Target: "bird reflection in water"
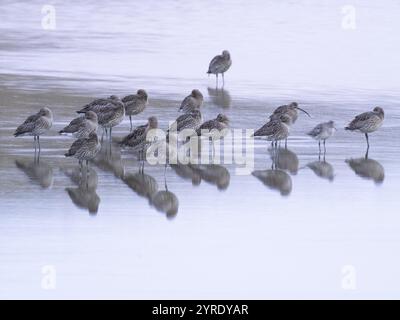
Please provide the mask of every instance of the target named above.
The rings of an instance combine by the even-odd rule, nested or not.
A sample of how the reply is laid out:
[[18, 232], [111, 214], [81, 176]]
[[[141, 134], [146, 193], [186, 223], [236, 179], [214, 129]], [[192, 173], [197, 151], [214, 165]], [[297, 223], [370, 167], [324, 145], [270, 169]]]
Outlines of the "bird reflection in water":
[[86, 210], [92, 215], [98, 214], [99, 205], [101, 200], [96, 192], [98, 184], [98, 177], [97, 173], [93, 168], [89, 168], [83, 172], [81, 172], [80, 167], [72, 170], [65, 169], [61, 169], [64, 173], [74, 184], [79, 186], [75, 188], [69, 187], [65, 189], [73, 203], [79, 208]]
[[276, 169], [280, 169], [288, 172], [293, 175], [296, 175], [298, 171], [299, 167], [299, 161], [297, 156], [296, 153], [286, 148], [270, 148], [268, 151], [270, 155]]
[[335, 176], [333, 166], [324, 159], [323, 161], [320, 160], [308, 163], [306, 166], [314, 172], [317, 176], [321, 178], [326, 179], [332, 182], [333, 181]]
[[104, 171], [113, 173], [115, 177], [122, 179], [123, 178], [125, 169], [122, 161], [121, 152], [120, 148], [115, 146], [110, 142], [105, 141], [102, 145], [101, 150], [93, 161], [96, 166], [100, 169]]
[[51, 166], [47, 163], [42, 160], [35, 154], [34, 160], [26, 159], [25, 160], [19, 159], [15, 160], [16, 167], [25, 173], [28, 177], [31, 183], [40, 185], [43, 189], [47, 189], [53, 186], [53, 170]]
[[368, 157], [368, 150], [364, 157], [359, 158], [355, 159], [350, 159], [344, 160], [356, 174], [361, 177], [367, 179], [372, 180], [378, 185], [383, 183], [385, 176], [384, 168], [379, 162]]
[[200, 179], [205, 181], [211, 184], [216, 185], [219, 190], [225, 190], [229, 187], [230, 181], [230, 174], [228, 170], [224, 167], [220, 165], [214, 164], [191, 164], [189, 165], [193, 172], [199, 175]]
[[292, 180], [289, 174], [284, 170], [287, 170], [296, 174], [298, 170], [298, 160], [297, 155], [293, 152], [287, 149], [278, 148], [274, 150], [272, 148], [270, 151], [272, 162], [271, 169], [261, 170], [256, 170], [252, 172], [252, 175], [260, 180], [266, 186], [273, 190], [277, 190], [283, 196], [289, 196], [292, 190]]
[[162, 190], [157, 192], [153, 194], [151, 200], [151, 204], [159, 211], [165, 213], [167, 218], [171, 219], [175, 218], [178, 212], [179, 204], [178, 198], [175, 194], [168, 190], [168, 188], [166, 180], [166, 173], [164, 176], [164, 180], [165, 190]]
[[208, 93], [211, 99], [212, 103], [220, 107], [224, 108], [228, 108], [231, 106], [232, 100], [229, 91], [226, 90], [222, 88], [222, 89], [208, 87]]
[[145, 173], [140, 168], [139, 171], [135, 173], [128, 173], [122, 177], [122, 181], [131, 189], [140, 196], [144, 197], [151, 201], [152, 197], [158, 190], [158, 184], [155, 178], [150, 175]]
[[252, 171], [252, 175], [259, 179], [265, 185], [271, 189], [279, 191], [282, 196], [287, 196], [291, 194], [292, 188], [292, 181], [290, 175], [284, 171], [279, 169], [275, 169], [259, 170]]
[[170, 164], [170, 166], [178, 176], [186, 180], [190, 180], [192, 183], [192, 185], [196, 186], [200, 185], [201, 181], [201, 177], [200, 173], [192, 168], [192, 166], [188, 164], [183, 164], [178, 162], [177, 164]]

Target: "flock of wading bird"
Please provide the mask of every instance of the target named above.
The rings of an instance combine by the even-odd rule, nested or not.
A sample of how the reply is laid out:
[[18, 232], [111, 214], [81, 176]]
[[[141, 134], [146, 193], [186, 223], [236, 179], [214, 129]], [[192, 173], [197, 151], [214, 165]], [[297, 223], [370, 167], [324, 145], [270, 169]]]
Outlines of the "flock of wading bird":
[[[72, 120], [59, 134], [73, 134], [77, 139], [65, 154], [66, 157], [76, 157], [82, 167], [85, 161], [86, 165], [96, 157], [101, 148], [101, 142], [97, 134], [99, 125], [103, 130], [102, 141], [104, 134], [111, 140], [113, 128], [122, 122], [126, 115], [130, 120], [131, 132], [119, 142], [122, 147], [129, 147], [140, 157], [144, 158], [144, 153], [151, 143], [147, 138], [148, 131], [159, 128], [156, 116], [149, 117], [147, 124], [132, 128], [132, 117], [144, 111], [148, 102], [148, 96], [145, 90], [139, 89], [136, 94], [127, 96], [122, 99], [113, 95], [107, 98], [97, 99], [83, 107], [78, 113], [84, 115]], [[224, 137], [220, 134], [212, 134], [229, 128], [229, 120], [226, 115], [220, 114], [214, 119], [203, 122], [200, 110], [203, 103], [203, 94], [195, 88], [182, 102], [179, 109], [183, 114], [178, 117], [173, 125], [178, 133], [185, 129], [192, 129], [199, 136], [206, 136], [211, 139]], [[281, 141], [285, 141], [286, 147], [291, 127], [296, 121], [300, 110], [309, 116], [308, 112], [298, 106], [295, 101], [287, 105], [280, 106], [274, 111], [265, 124], [254, 133], [254, 137], [265, 137], [276, 149]], [[34, 137], [35, 153], [38, 147], [40, 155], [40, 136], [44, 134], [52, 127], [53, 117], [50, 108], [44, 107], [36, 114], [30, 116], [15, 131], [15, 136], [29, 135]], [[372, 111], [363, 113], [356, 116], [345, 129], [352, 131], [357, 131], [365, 134], [367, 145], [367, 155], [369, 148], [369, 139], [368, 134], [374, 132], [382, 125], [384, 118], [384, 112], [382, 108], [376, 106]], [[211, 60], [207, 74], [216, 74], [216, 83], [218, 88], [218, 77], [221, 73], [224, 86], [224, 73], [228, 71], [232, 64], [230, 53], [226, 50]], [[321, 152], [321, 141], [326, 152], [325, 142], [336, 132], [334, 121], [330, 121], [319, 124], [307, 134], [318, 141], [320, 154]]]

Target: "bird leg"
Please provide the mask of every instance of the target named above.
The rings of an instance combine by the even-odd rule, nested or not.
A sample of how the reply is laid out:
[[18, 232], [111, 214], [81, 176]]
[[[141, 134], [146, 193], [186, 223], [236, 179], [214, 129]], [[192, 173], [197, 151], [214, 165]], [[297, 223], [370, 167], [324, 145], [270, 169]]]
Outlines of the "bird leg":
[[367, 142], [367, 146], [369, 150], [369, 140], [368, 133], [365, 133], [366, 140]]
[[222, 73], [222, 75], [223, 83], [222, 88], [224, 88], [224, 73]]
[[36, 143], [37, 138], [38, 137], [34, 136], [34, 145], [35, 153], [35, 157], [36, 159], [37, 149], [37, 141]]
[[324, 150], [324, 157], [326, 153], [326, 139], [323, 140]]
[[82, 179], [82, 166], [83, 168], [82, 160], [79, 160], [79, 170], [80, 176]]
[[218, 73], [216, 73], [216, 88], [218, 88]]
[[318, 141], [319, 149], [319, 156], [321, 153], [321, 140]]
[[41, 149], [40, 142], [40, 138], [41, 137], [37, 136], [38, 150], [39, 150], [38, 155], [38, 157], [40, 157]]
[[129, 116], [130, 122], [130, 130], [131, 132], [133, 128], [132, 123], [132, 116], [131, 115]]

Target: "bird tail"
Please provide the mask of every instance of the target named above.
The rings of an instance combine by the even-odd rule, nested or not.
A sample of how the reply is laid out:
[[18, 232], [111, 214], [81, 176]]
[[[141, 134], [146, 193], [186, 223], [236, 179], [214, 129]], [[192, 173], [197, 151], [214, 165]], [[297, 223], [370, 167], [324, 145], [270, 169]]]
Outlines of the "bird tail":
[[74, 155], [72, 154], [68, 151], [69, 152], [65, 153], [65, 157], [70, 157]]
[[27, 134], [27, 131], [19, 130], [17, 129], [13, 135], [15, 136], [13, 137], [17, 137], [25, 134], [26, 132]]
[[63, 130], [61, 130], [57, 133], [62, 134], [66, 132]]
[[349, 130], [352, 131], [355, 129], [349, 126], [347, 126], [346, 125], [345, 130]]

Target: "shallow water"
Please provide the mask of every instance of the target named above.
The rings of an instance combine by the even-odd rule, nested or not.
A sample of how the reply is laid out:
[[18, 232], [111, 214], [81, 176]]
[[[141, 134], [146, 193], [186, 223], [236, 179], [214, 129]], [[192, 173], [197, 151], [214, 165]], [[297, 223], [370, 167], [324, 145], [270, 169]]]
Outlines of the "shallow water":
[[[98, 2], [57, 3], [57, 29], [50, 31], [40, 29], [40, 2], [3, 2], [0, 6], [1, 55], [0, 74], [0, 297], [49, 298], [310, 298], [397, 297], [400, 241], [398, 209], [400, 134], [396, 76], [400, 68], [396, 54], [399, 42], [392, 39], [400, 25], [394, 18], [400, 7], [396, 1], [387, 1], [386, 6], [356, 2], [357, 28], [351, 31], [341, 29], [341, 1], [322, 5], [316, 1], [280, 2], [246, 2], [246, 16], [242, 17], [243, 2], [191, 2], [170, 1], [127, 4], [121, 1], [112, 6], [95, 7]], [[144, 174], [138, 173], [139, 163], [130, 152], [105, 144], [101, 154], [92, 165], [88, 180], [79, 181], [77, 163], [62, 156], [73, 139], [56, 134], [73, 116], [76, 109], [98, 96], [131, 94], [141, 87], [147, 89], [150, 97], [148, 108], [134, 120], [139, 125], [151, 115], [156, 115], [162, 128], [177, 117], [178, 102], [195, 86], [206, 96], [202, 116], [208, 120], [221, 111], [229, 116], [233, 128], [258, 128], [276, 106], [295, 100], [311, 114], [312, 118], [301, 115], [293, 128], [287, 150], [279, 149], [279, 170], [271, 171], [272, 162], [268, 142], [255, 140], [255, 166], [253, 175], [238, 175], [235, 164], [207, 166], [170, 166], [164, 175], [164, 166], [145, 165]], [[50, 133], [41, 138], [42, 151], [39, 163], [34, 163], [32, 138], [12, 138], [15, 127], [42, 105], [51, 106], [56, 120]], [[371, 148], [366, 161], [364, 136], [342, 130], [355, 114], [370, 110], [377, 105], [384, 108], [386, 117], [383, 127], [371, 135]], [[225, 89], [216, 90], [214, 79], [204, 75], [209, 59], [224, 48], [231, 50], [234, 63], [227, 75]], [[334, 119], [339, 130], [328, 143], [325, 160], [318, 160], [318, 145], [304, 134], [317, 123]], [[48, 265], [56, 270], [56, 287], [47, 291], [42, 285]], [[346, 286], [348, 265], [355, 271], [355, 288]], [[115, 129], [114, 135], [119, 138], [129, 131], [129, 120]], [[159, 210], [163, 205], [171, 208], [168, 215]], [[166, 187], [170, 193], [166, 203], [162, 201]]]

